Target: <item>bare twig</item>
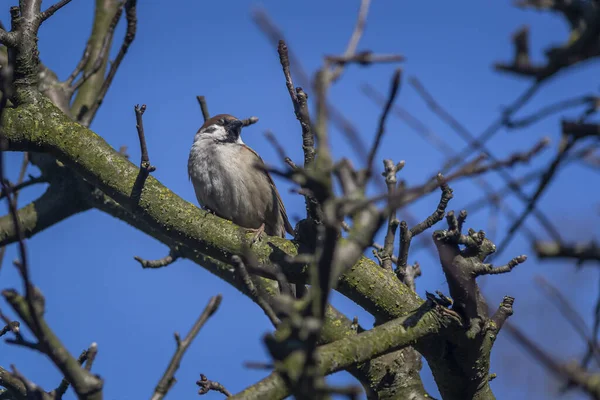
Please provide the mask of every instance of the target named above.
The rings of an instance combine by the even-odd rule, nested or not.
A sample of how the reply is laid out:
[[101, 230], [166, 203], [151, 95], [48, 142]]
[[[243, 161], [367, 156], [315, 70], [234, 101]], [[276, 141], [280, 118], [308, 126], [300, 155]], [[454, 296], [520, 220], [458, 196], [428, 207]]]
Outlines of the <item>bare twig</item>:
[[596, 399], [600, 398], [600, 390], [597, 386], [597, 378], [586, 373], [578, 365], [564, 365], [556, 361], [548, 352], [543, 349], [534, 341], [529, 338], [518, 328], [511, 324], [506, 324], [505, 329], [515, 341], [543, 366], [558, 377], [565, 379], [571, 384], [581, 388], [589, 393]]
[[[25, 175], [29, 164], [29, 157], [28, 153], [24, 153], [20, 171], [18, 177], [16, 185], [12, 186], [11, 190], [15, 204], [18, 204], [19, 191], [23, 188], [32, 184], [37, 183], [36, 181], [38, 178], [41, 182], [43, 177], [37, 178], [33, 178], [26, 182], [24, 182]], [[6, 250], [6, 247], [2, 247], [0, 250], [0, 268], [1, 268]], [[0, 196], [0, 200], [7, 196], [9, 193], [1, 190]], [[3, 175], [0, 179], [4, 179]], [[0, 116], [1, 118], [1, 111]]]
[[12, 374], [15, 378], [21, 381], [25, 388], [27, 393], [27, 398], [43, 400], [53, 400], [48, 393], [47, 393], [40, 387], [27, 378], [18, 370], [14, 364], [11, 364]]
[[557, 308], [562, 316], [568, 321], [586, 344], [588, 346], [588, 350], [594, 355], [597, 363], [600, 363], [600, 349], [597, 344], [595, 339], [591, 334], [584, 319], [570, 303], [566, 297], [555, 287], [543, 277], [538, 275], [534, 280], [535, 282]]
[[218, 295], [211, 298], [208, 304], [190, 331], [182, 341], [178, 333], [175, 333], [176, 346], [176, 350], [165, 372], [156, 387], [151, 400], [158, 400], [163, 399], [172, 386], [175, 384], [176, 380], [174, 376], [186, 351], [192, 342], [206, 322], [217, 310], [222, 300], [222, 295]]
[[205, 96], [197, 96], [197, 99], [199, 103], [203, 117], [205, 123], [208, 119], [210, 119], [210, 114], [208, 110], [208, 106], [206, 101]]
[[64, 84], [68, 86], [67, 90], [70, 92], [70, 96], [95, 74], [100, 70], [109, 53], [110, 48], [109, 48], [117, 25], [123, 12], [125, 2], [123, 2], [117, 9], [104, 35], [103, 43], [91, 69], [85, 71], [79, 80], [75, 81], [76, 76], [85, 68], [91, 54], [90, 44], [89, 42], [85, 49], [82, 58], [71, 75], [64, 83]]
[[287, 45], [284, 40], [279, 40], [278, 45], [278, 52], [280, 61], [284, 75], [287, 89], [293, 104], [295, 115], [301, 126], [303, 142], [304, 162], [304, 167], [307, 168], [311, 165], [315, 157], [314, 140], [314, 134], [312, 128], [307, 102], [308, 97], [301, 87], [294, 88], [293, 82], [290, 69], [290, 57]]
[[6, 333], [11, 332], [15, 333], [15, 334], [19, 333], [20, 329], [20, 325], [19, 321], [11, 321], [5, 325], [0, 331], [0, 337], [5, 335]]
[[367, 159], [367, 178], [371, 175], [374, 159], [382, 138], [385, 131], [385, 124], [388, 116], [397, 94], [400, 86], [402, 70], [399, 67], [393, 74], [391, 82], [387, 101], [380, 117], [377, 132], [372, 146]]
[[506, 127], [510, 129], [519, 129], [537, 122], [546, 117], [569, 108], [576, 107], [582, 105], [593, 105], [594, 107], [599, 103], [599, 98], [591, 95], [584, 96], [579, 96], [574, 98], [568, 99], [549, 105], [530, 115], [516, 120], [508, 120], [506, 123]]
[[400, 55], [396, 54], [374, 54], [370, 51], [364, 51], [357, 53], [350, 56], [333, 56], [329, 55], [324, 58], [331, 64], [337, 64], [341, 66], [345, 66], [346, 64], [355, 63], [364, 66], [376, 63], [388, 63], [404, 61], [404, 57]]
[[175, 262], [179, 257], [179, 253], [177, 248], [172, 248], [167, 256], [160, 259], [154, 260], [145, 260], [138, 256], [135, 256], [134, 259], [140, 263], [143, 268], [147, 268], [154, 269], [165, 267]]
[[[563, 138], [559, 151], [541, 178], [537, 188], [533, 196], [530, 197], [524, 210], [517, 219], [513, 222], [508, 230], [506, 235], [501, 243], [498, 247], [498, 254], [502, 252], [508, 245], [515, 235], [514, 234], [519, 228], [528, 216], [534, 209], [537, 202], [549, 184], [562, 163], [566, 158], [569, 152], [577, 140], [573, 138]], [[562, 242], [560, 235], [556, 232], [557, 238], [552, 235], [555, 241]]]
[[[469, 144], [469, 148], [482, 151], [492, 162], [499, 162], [493, 153], [485, 145], [485, 141], [483, 137], [478, 138], [470, 132], [448, 112], [440, 106], [438, 102], [433, 97], [424, 87], [417, 78], [412, 77], [409, 81], [415, 89], [424, 100], [430, 109], [452, 128], [455, 132]], [[560, 234], [549, 219], [539, 210], [533, 209], [534, 215], [539, 222], [543, 226], [553, 239], [560, 240]], [[526, 202], [529, 200], [528, 196], [524, 193], [521, 187], [517, 186], [510, 186], [511, 189], [521, 201]], [[443, 173], [464, 160], [457, 157], [450, 158], [442, 170]], [[496, 171], [506, 183], [511, 182], [513, 179], [511, 175], [501, 167]], [[505, 118], [509, 118], [512, 113], [506, 113]], [[465, 157], [469, 154], [463, 154]], [[516, 107], [512, 108], [516, 111]], [[502, 124], [506, 124], [505, 120]], [[499, 125], [496, 129], [500, 129]]]
[[124, 0], [126, 1], [124, 6], [127, 23], [127, 28], [124, 40], [118, 54], [112, 63], [109, 71], [95, 100], [80, 122], [85, 126], [88, 126], [93, 119], [104, 99], [120, 65], [131, 44], [135, 38], [137, 27], [137, 17], [136, 12], [137, 0]]
[[[405, 109], [399, 105], [394, 105], [391, 112], [398, 118], [405, 123], [428, 143], [448, 158], [453, 158], [457, 154], [451, 145], [442, 136], [435, 133], [423, 122]], [[477, 204], [477, 210], [484, 206], [497, 205], [512, 221], [518, 216], [507, 203], [500, 203], [504, 197], [497, 194], [494, 186], [481, 176], [475, 176], [474, 182], [480, 186], [485, 194], [481, 200]], [[373, 88], [371, 85], [365, 84], [361, 87], [367, 97], [368, 97], [381, 107], [385, 106], [386, 97]], [[418, 246], [412, 247], [415, 249], [433, 245], [432, 243], [424, 237], [420, 237]], [[524, 231], [533, 241], [536, 237], [524, 226]], [[414, 225], [411, 221], [407, 218], [408, 225]], [[467, 209], [474, 211], [473, 206], [467, 207]], [[507, 188], [504, 192], [511, 192], [511, 188]], [[516, 183], [516, 181], [512, 181], [511, 185]]]
[[20, 343], [25, 341], [20, 331], [20, 322], [18, 321], [14, 321], [9, 318], [0, 310], [0, 318], [5, 324], [5, 326], [3, 330], [8, 328], [10, 332], [12, 332], [14, 335], [16, 339], [15, 340]]
[[[363, 35], [370, 6], [371, 0], [361, 0], [360, 8], [359, 9], [356, 23], [345, 52], [343, 58], [349, 59], [353, 56]], [[339, 63], [331, 73], [329, 78], [331, 83], [337, 81], [343, 72], [344, 68], [344, 63]]]
[[528, 63], [518, 63], [516, 59], [511, 63], [495, 63], [495, 68], [500, 71], [509, 72], [519, 76], [531, 78], [538, 82], [542, 82], [553, 76], [560, 71], [587, 60], [600, 56], [600, 44], [598, 40], [598, 34], [600, 30], [598, 6], [596, 2], [580, 1], [550, 1], [526, 0], [517, 2], [518, 7], [532, 7], [542, 10], [551, 10], [563, 15], [570, 27], [570, 35], [564, 44], [547, 49], [545, 53], [547, 62], [535, 65]]
[[[89, 372], [93, 360], [88, 357], [93, 351], [94, 357], [97, 351], [97, 347], [96, 343], [92, 343], [89, 348], [83, 351], [78, 358], [79, 365], [83, 365], [87, 360], [86, 368]], [[68, 389], [70, 384], [66, 378], [63, 378], [59, 386], [50, 394], [54, 394], [55, 400], [60, 400], [64, 395]]]
[[[399, 222], [396, 217], [396, 209], [392, 209], [389, 213], [387, 231], [384, 241], [384, 246], [383, 250], [380, 254], [382, 259], [381, 264], [383, 268], [389, 271], [392, 271], [392, 255], [394, 248], [394, 243], [395, 235]], [[397, 174], [404, 166], [404, 161], [400, 161], [397, 165], [391, 160], [384, 160], [384, 171], [382, 174], [385, 178], [389, 196], [392, 197], [395, 195], [397, 188]]]
[[85, 48], [80, 60], [73, 71], [65, 81], [65, 84], [71, 86], [77, 77], [83, 70], [85, 66], [88, 62], [91, 55], [91, 43], [88, 42]]
[[134, 185], [132, 189], [131, 197], [133, 204], [138, 204], [140, 199], [145, 181], [150, 173], [156, 170], [156, 168], [150, 164], [146, 143], [142, 116], [146, 109], [146, 105], [145, 104], [140, 107], [139, 105], [135, 105], [136, 126], [140, 143], [141, 153], [140, 169]]
[[[36, 184], [47, 182], [47, 177], [41, 176], [35, 177], [31, 177], [26, 181], [23, 180], [24, 174], [19, 176], [16, 184], [12, 186], [12, 192], [14, 197], [18, 197], [18, 193], [20, 190]], [[4, 192], [0, 192], [0, 200], [5, 198], [8, 195]], [[26, 158], [27, 153], [24, 153]]]
[[[2, 188], [2, 192], [6, 194], [9, 213], [11, 217], [17, 239], [20, 258], [20, 262], [15, 264], [23, 281], [27, 305], [30, 310], [32, 315], [31, 321], [31, 327], [36, 334], [40, 334], [40, 325], [39, 316], [34, 307], [34, 299], [33, 286], [30, 280], [28, 265], [28, 259], [25, 242], [25, 236], [21, 226], [21, 220], [19, 219], [16, 198], [12, 195], [13, 191], [11, 186], [7, 184], [7, 181], [4, 174], [4, 161], [3, 156], [5, 143], [4, 142], [5, 138], [0, 135], [0, 184]], [[2, 94], [0, 101], [0, 121], [2, 121], [2, 115], [8, 100], [11, 97], [13, 90], [12, 84], [13, 80], [13, 69], [10, 63], [0, 70], [0, 90]], [[25, 160], [21, 169], [26, 169]]]
[[600, 247], [597, 243], [593, 241], [589, 243], [570, 244], [542, 241], [536, 241], [534, 244], [534, 249], [537, 256], [541, 259], [545, 258], [556, 259], [573, 259], [578, 261], [579, 263], [587, 261], [595, 261], [600, 262]]
[[[13, 290], [4, 290], [2, 293], [5, 299], [17, 313], [21, 319], [35, 335], [39, 342], [36, 346], [27, 345], [43, 352], [48, 356], [71, 384], [80, 399], [93, 400], [102, 399], [103, 380], [88, 371], [82, 368], [79, 363], [66, 349], [51, 329], [41, 317], [43, 305], [41, 304], [43, 298], [37, 289], [36, 292], [36, 300], [34, 304], [34, 308], [30, 306], [28, 301]], [[28, 345], [18, 341], [12, 343]], [[37, 326], [34, 325], [34, 319], [37, 319]]]
[[[315, 135], [308, 107], [308, 96], [301, 87], [294, 87], [290, 69], [290, 56], [287, 45], [284, 40], [278, 40], [278, 52], [281, 65], [289, 95], [293, 105], [295, 115], [301, 126], [302, 138], [302, 145], [304, 156], [304, 168], [310, 168], [315, 160]], [[322, 213], [320, 205], [314, 195], [304, 194], [305, 200], [305, 205], [307, 218], [317, 224], [321, 223]]]
[[199, 395], [202, 395], [206, 394], [210, 391], [216, 391], [221, 393], [228, 397], [233, 396], [221, 383], [214, 381], [209, 380], [204, 374], [200, 374], [200, 379], [196, 383], [200, 388], [198, 392]]
[[278, 155], [281, 160], [285, 162], [288, 158], [283, 147], [279, 142], [272, 131], [268, 130], [264, 132], [264, 134], [267, 139], [272, 146], [273, 146]]
[[600, 138], [600, 124], [592, 123], [584, 123], [580, 121], [562, 121], [561, 126], [563, 134], [571, 137], [574, 139], [579, 139], [590, 136], [595, 136], [596, 138]]
[[40, 14], [39, 13], [39, 18], [41, 22], [45, 21], [46, 20], [53, 15], [53, 14], [64, 6], [68, 4], [71, 0], [61, 0], [50, 7]]
[[409, 229], [405, 220], [400, 223], [400, 238], [398, 260], [398, 266], [397, 273], [401, 280], [404, 281], [404, 274], [405, 276], [408, 262], [408, 255], [411, 242], [413, 237], [418, 235], [425, 231], [444, 218], [446, 208], [453, 195], [453, 191], [448, 185], [442, 174], [438, 174], [437, 180], [442, 192], [436, 211], [423, 221]]
[[[507, 121], [530, 100], [540, 87], [542, 83], [540, 82], [535, 82], [524, 91], [510, 106], [505, 108], [499, 118], [493, 122], [478, 136], [473, 136], [473, 140], [470, 140], [466, 148], [465, 148], [447, 161], [445, 167], [442, 171], [443, 174], [459, 163], [469, 158], [475, 151], [482, 150], [482, 146], [498, 132], [502, 127], [506, 125]], [[474, 145], [474, 139], [479, 145]]]
[[268, 301], [265, 300], [258, 292], [246, 268], [244, 263], [240, 257], [236, 256], [231, 258], [234, 265], [237, 273], [244, 284], [250, 296], [261, 308], [275, 327], [279, 325], [280, 321]]

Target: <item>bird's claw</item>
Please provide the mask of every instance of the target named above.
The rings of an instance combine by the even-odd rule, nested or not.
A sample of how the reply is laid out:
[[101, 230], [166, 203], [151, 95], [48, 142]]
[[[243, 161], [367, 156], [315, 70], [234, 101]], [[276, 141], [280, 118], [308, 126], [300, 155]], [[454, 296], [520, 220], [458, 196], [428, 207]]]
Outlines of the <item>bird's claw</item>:
[[264, 232], [265, 226], [264, 222], [260, 227], [256, 229], [252, 228], [247, 228], [247, 231], [250, 233], [254, 233], [253, 237], [251, 241], [251, 244], [253, 244], [260, 240]]

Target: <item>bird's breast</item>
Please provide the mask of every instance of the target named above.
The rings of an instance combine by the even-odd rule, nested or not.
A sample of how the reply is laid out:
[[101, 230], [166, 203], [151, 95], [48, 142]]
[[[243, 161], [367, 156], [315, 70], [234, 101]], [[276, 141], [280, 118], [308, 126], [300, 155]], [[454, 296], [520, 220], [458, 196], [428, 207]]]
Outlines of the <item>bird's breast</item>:
[[193, 184], [198, 202], [214, 211], [221, 216], [230, 220], [239, 225], [249, 228], [257, 228], [264, 222], [266, 214], [273, 208], [273, 198], [272, 189], [264, 173], [254, 168], [254, 163], [258, 160], [251, 152], [236, 144], [213, 144], [208, 141], [198, 140], [193, 144], [188, 163], [188, 171]]

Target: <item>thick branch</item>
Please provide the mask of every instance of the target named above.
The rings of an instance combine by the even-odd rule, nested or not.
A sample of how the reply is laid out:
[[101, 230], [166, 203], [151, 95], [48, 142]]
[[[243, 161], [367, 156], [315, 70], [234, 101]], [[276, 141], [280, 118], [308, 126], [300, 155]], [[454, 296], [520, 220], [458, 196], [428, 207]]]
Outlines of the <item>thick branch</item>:
[[[18, 214], [25, 237], [28, 238], [49, 227], [71, 216], [90, 208], [90, 206], [83, 202], [78, 192], [71, 187], [70, 190], [63, 186], [65, 184], [57, 182], [50, 185], [44, 194], [38, 199], [18, 210]], [[16, 241], [16, 233], [10, 215], [0, 217], [0, 246], [4, 246]]]
[[[124, 208], [104, 194], [97, 190], [92, 198], [92, 205], [100, 210], [125, 222], [169, 246], [178, 246], [181, 256], [189, 259], [252, 298], [243, 284], [237, 277], [229, 265], [203, 255], [194, 250], [183, 247], [161, 231], [150, 227], [142, 219], [131, 213], [127, 212]], [[356, 334], [357, 330], [352, 321], [333, 307], [329, 306], [326, 311], [325, 322], [321, 332], [319, 343], [329, 343]], [[272, 302], [276, 293], [278, 293], [277, 283], [275, 281], [255, 276], [252, 281], [260, 294]], [[371, 381], [370, 377], [377, 373], [370, 364], [365, 364], [357, 368], [352, 368], [348, 371], [362, 382], [366, 383]], [[389, 297], [389, 302], [393, 302], [393, 287], [388, 291], [384, 291]], [[368, 282], [374, 282], [381, 278], [373, 272]], [[415, 295], [413, 301], [420, 301]], [[362, 284], [362, 281], [357, 281], [357, 284]], [[363, 290], [368, 290], [367, 285]], [[419, 303], [415, 302], [416, 307]], [[254, 244], [252, 248], [258, 245]]]
[[[7, 111], [3, 125], [11, 147], [20, 150], [30, 149], [50, 152], [118, 202], [127, 210], [133, 210], [130, 195], [139, 169], [112, 148], [100, 137], [82, 126], [55, 112], [55, 107], [47, 101], [41, 101], [38, 106], [31, 105]], [[136, 210], [136, 217], [142, 219], [150, 229], [162, 232], [172, 240], [180, 242], [225, 262], [233, 255], [243, 256], [243, 246], [238, 234], [238, 228], [234, 224], [197, 208], [173, 193], [149, 175]], [[417, 297], [397, 282], [392, 274], [386, 274], [382, 278], [380, 269], [374, 262], [362, 257], [354, 267], [346, 272], [339, 283], [340, 290], [349, 297], [356, 300], [369, 311], [387, 318], [401, 315], [420, 303]], [[285, 271], [298, 268], [289, 264], [286, 255], [295, 255], [297, 250], [293, 244], [287, 240], [271, 237], [253, 245], [251, 249], [260, 263], [279, 262]], [[378, 285], [382, 289], [376, 294], [367, 286], [372, 283]], [[301, 280], [305, 276], [295, 276]]]
[[[431, 309], [430, 304], [426, 303], [413, 314], [378, 326], [355, 336], [344, 339], [319, 347], [317, 351], [318, 367], [324, 374], [330, 374], [390, 352], [395, 351], [408, 346], [412, 343], [421, 339], [438, 333], [450, 326], [457, 326], [458, 321], [441, 312], [440, 308]], [[285, 384], [278, 374], [274, 373], [263, 380], [231, 398], [248, 400], [257, 399], [282, 399], [289, 395]], [[302, 363], [301, 351], [294, 356], [290, 356], [289, 363]]]

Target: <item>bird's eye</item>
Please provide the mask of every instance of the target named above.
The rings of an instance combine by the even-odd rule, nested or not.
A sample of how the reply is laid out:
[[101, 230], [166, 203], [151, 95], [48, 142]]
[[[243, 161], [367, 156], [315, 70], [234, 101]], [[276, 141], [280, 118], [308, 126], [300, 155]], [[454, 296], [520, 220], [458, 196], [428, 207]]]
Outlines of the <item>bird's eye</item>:
[[225, 125], [225, 121], [226, 123], [225, 119], [221, 119], [219, 120], [220, 124]]

